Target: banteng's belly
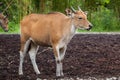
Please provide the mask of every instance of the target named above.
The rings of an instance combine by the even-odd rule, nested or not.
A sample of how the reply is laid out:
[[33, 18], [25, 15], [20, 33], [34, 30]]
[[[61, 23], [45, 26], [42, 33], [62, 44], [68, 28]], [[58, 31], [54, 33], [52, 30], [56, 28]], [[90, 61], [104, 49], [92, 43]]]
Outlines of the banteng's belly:
[[48, 43], [40, 41], [35, 41], [35, 44], [37, 44], [41, 46], [48, 47], [52, 47], [50, 43], [46, 42]]
[[36, 44], [41, 46], [50, 47], [51, 47], [51, 44], [49, 36], [42, 36], [34, 37], [35, 36], [31, 37], [32, 41]]

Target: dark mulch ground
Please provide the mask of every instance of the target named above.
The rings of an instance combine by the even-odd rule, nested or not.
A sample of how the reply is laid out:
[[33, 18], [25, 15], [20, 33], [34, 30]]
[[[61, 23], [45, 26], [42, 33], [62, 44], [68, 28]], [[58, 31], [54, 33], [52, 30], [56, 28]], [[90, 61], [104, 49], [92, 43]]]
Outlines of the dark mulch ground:
[[[68, 46], [67, 52], [66, 53], [65, 58], [63, 62], [64, 72], [65, 77], [63, 78], [73, 78], [73, 80], [79, 78], [95, 77], [96, 78], [103, 78], [115, 76], [118, 77], [120, 76], [120, 35], [115, 35], [97, 34], [76, 34]], [[25, 59], [24, 68], [24, 76], [20, 76], [18, 75], [19, 57], [20, 40], [20, 36], [11, 34], [9, 35], [5, 35], [1, 34], [0, 37], [0, 80], [36, 80], [37, 78], [38, 77], [44, 79], [55, 79], [55, 62], [52, 50], [49, 50], [43, 53], [37, 55], [37, 63], [41, 72], [41, 73], [42, 74], [37, 76], [34, 71], [28, 55], [28, 53]], [[40, 51], [45, 48], [40, 48], [39, 52]]]

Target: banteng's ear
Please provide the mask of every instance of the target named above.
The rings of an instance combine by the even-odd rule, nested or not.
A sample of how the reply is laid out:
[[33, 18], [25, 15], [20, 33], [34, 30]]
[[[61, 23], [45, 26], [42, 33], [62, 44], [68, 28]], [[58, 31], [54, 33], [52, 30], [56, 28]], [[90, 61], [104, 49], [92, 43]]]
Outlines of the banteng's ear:
[[72, 14], [72, 10], [70, 9], [66, 9], [65, 11], [67, 15], [67, 16], [71, 16]]

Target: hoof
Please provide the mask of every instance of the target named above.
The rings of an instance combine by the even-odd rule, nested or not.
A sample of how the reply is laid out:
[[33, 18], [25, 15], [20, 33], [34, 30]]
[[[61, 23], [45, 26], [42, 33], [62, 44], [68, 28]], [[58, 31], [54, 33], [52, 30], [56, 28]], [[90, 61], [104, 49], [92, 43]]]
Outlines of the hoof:
[[38, 75], [41, 74], [39, 71], [35, 73]]
[[63, 77], [65, 75], [62, 73], [60, 74], [56, 74], [56, 77]]
[[19, 75], [23, 75], [23, 73], [19, 73]]

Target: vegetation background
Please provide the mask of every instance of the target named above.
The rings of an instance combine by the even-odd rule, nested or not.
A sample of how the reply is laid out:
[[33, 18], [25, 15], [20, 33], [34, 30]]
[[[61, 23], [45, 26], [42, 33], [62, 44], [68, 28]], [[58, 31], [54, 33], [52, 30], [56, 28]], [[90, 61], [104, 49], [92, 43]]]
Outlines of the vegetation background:
[[[66, 8], [70, 8], [70, 6], [73, 6], [76, 10], [78, 5], [79, 5], [83, 11], [88, 11], [88, 18], [94, 26], [92, 30], [94, 32], [119, 32], [120, 30], [120, 0], [0, 0], [1, 5], [0, 6], [0, 12], [4, 13], [3, 14], [8, 16], [9, 22], [9, 32], [7, 33], [19, 33], [20, 28], [19, 25], [21, 19], [25, 16], [32, 13], [46, 13], [50, 12], [57, 11], [64, 13], [64, 12]], [[3, 31], [0, 26], [0, 32], [3, 33], [5, 32]]]

